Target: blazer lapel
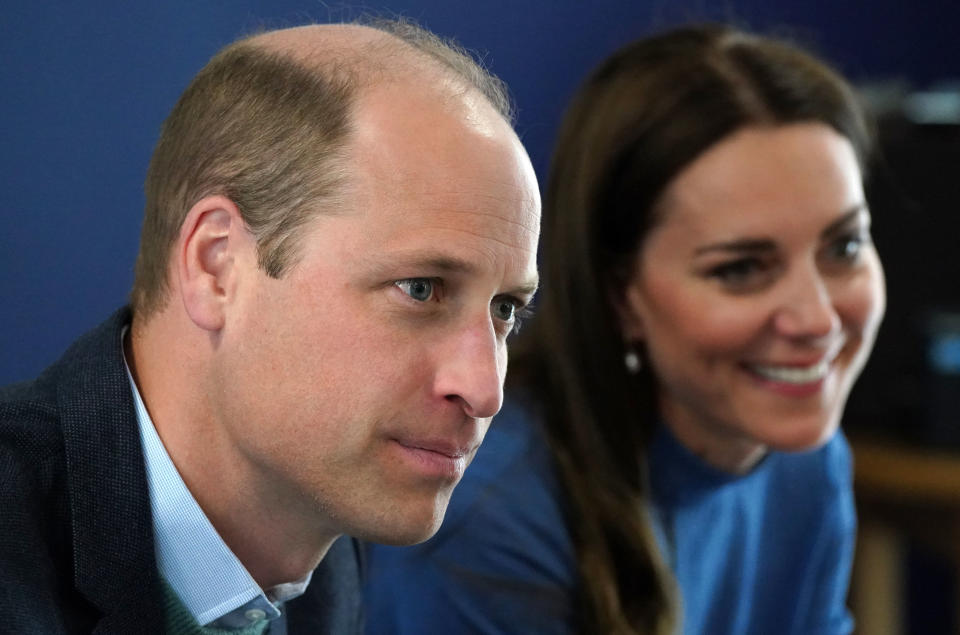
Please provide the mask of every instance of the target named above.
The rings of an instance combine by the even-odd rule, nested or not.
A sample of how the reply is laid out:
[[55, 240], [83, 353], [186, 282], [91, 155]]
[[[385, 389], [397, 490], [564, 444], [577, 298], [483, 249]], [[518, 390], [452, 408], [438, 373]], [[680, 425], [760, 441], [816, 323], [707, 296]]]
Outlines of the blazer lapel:
[[130, 321], [130, 310], [123, 309], [75, 344], [67, 354], [58, 392], [66, 453], [75, 568], [74, 582], [78, 590], [105, 614], [97, 630], [101, 632], [163, 632], [163, 618], [153, 544], [153, 533], [148, 489], [136, 415], [124, 364], [120, 336], [121, 328]]
[[[122, 309], [99, 327], [78, 340], [63, 357], [58, 388], [58, 405], [61, 414], [67, 463], [67, 479], [72, 518], [75, 587], [104, 614], [94, 633], [164, 633], [163, 602], [157, 573], [149, 493], [136, 413], [124, 365], [120, 334], [124, 325], [130, 323], [130, 309]], [[361, 588], [362, 552], [357, 541], [346, 536], [336, 540], [318, 567], [304, 595], [288, 603], [288, 632], [344, 635], [362, 632]]]

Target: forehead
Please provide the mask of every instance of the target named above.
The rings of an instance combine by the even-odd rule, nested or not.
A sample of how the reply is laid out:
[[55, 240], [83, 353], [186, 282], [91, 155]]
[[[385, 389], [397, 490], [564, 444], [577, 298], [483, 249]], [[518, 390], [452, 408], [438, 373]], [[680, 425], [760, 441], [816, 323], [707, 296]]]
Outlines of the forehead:
[[808, 226], [817, 233], [832, 221], [864, 201], [861, 174], [853, 147], [847, 139], [826, 125], [818, 123], [800, 123], [780, 126], [749, 127], [736, 132], [711, 147], [683, 170], [668, 187], [662, 199], [660, 224], [664, 226], [676, 225], [685, 227], [692, 239], [703, 234], [731, 233], [733, 238], [745, 233], [775, 234]]
[[442, 82], [412, 84], [398, 80], [364, 91], [356, 107], [347, 165], [351, 166], [347, 189], [348, 213], [362, 218], [366, 240], [384, 250], [413, 248], [410, 242], [432, 242], [434, 247], [464, 252], [457, 256], [498, 262], [507, 258], [510, 266], [528, 268], [534, 259], [539, 227], [539, 195], [532, 167], [513, 130], [478, 93]]

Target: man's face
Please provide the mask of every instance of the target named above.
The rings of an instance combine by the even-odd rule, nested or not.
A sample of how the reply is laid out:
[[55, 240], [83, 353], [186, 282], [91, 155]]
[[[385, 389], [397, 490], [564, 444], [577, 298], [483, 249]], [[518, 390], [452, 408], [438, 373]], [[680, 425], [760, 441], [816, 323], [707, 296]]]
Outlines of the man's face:
[[426, 539], [438, 529], [450, 495], [500, 406], [507, 361], [506, 341], [517, 311], [530, 300], [536, 281], [535, 254], [539, 228], [539, 195], [530, 162], [509, 126], [477, 95], [430, 95], [401, 85], [368, 91], [356, 108], [355, 133], [346, 162], [351, 172], [342, 209], [321, 212], [304, 233], [298, 263], [279, 281], [255, 270], [242, 278], [220, 344], [212, 387], [221, 423], [239, 460], [247, 464], [257, 500], [267, 496], [322, 529], [389, 543], [409, 543]]

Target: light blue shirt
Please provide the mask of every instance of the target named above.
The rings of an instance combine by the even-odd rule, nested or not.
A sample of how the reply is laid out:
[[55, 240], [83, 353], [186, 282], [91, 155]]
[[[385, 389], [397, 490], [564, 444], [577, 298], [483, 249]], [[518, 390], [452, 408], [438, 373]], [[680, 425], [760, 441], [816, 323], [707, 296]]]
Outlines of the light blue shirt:
[[245, 627], [264, 619], [271, 621], [271, 635], [285, 635], [285, 620], [280, 620], [282, 603], [300, 596], [307, 589], [312, 573], [301, 581], [279, 585], [265, 593], [222, 539], [190, 492], [169, 456], [148, 413], [128, 366], [127, 373], [134, 398], [145, 462], [153, 521], [155, 548], [158, 570], [200, 625], [224, 629]]

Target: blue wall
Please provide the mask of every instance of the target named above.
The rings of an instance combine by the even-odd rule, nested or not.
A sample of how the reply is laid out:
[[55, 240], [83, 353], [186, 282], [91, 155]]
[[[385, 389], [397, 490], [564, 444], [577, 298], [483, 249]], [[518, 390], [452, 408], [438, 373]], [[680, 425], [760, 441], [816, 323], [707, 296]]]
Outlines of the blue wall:
[[[55, 359], [72, 340], [124, 302], [131, 282], [142, 208], [142, 181], [159, 125], [187, 82], [216, 50], [240, 34], [257, 28], [350, 18], [357, 12], [317, 0], [245, 0], [137, 2], [106, 1], [77, 3], [24, 0], [6, 4], [0, 16], [0, 214], [0, 384], [31, 377]], [[542, 179], [564, 103], [588, 69], [619, 45], [668, 24], [704, 18], [731, 18], [758, 29], [792, 32], [856, 80], [900, 76], [920, 86], [942, 77], [960, 76], [956, 25], [960, 23], [960, 4], [950, 0], [849, 0], [736, 1], [629, 0], [420, 0], [366, 2], [372, 11], [407, 16], [486, 55], [488, 65], [509, 83], [520, 109], [518, 128]]]

